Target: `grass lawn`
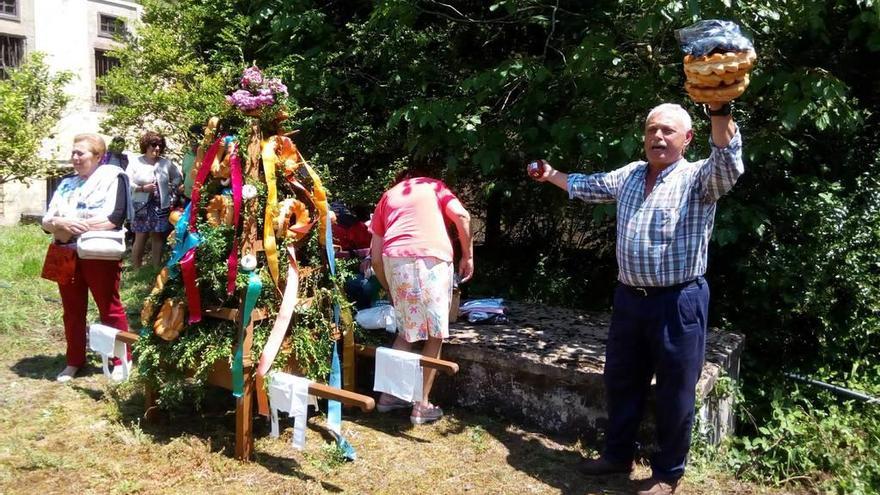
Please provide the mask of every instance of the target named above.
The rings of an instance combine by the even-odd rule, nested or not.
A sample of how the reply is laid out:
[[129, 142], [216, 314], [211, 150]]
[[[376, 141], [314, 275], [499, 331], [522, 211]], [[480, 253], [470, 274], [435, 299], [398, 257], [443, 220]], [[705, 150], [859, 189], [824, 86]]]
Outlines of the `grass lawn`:
[[[291, 428], [287, 424], [280, 439], [269, 439], [267, 421], [256, 420], [255, 462], [241, 463], [232, 458], [234, 435], [234, 401], [228, 391], [211, 391], [201, 410], [176, 410], [157, 423], [142, 422], [143, 396], [137, 384], [111, 385], [103, 376], [95, 356], [86, 374], [64, 385], [53, 380], [64, 365], [64, 342], [59, 295], [54, 284], [38, 278], [48, 238], [37, 226], [0, 228], [0, 385], [0, 494], [33, 493], [293, 493], [517, 494], [524, 493], [632, 493], [651, 472], [641, 464], [631, 477], [587, 478], [577, 471], [583, 456], [592, 453], [596, 446], [555, 439], [502, 421], [454, 408], [438, 423], [412, 428], [405, 412], [386, 414], [344, 414], [343, 431], [358, 453], [357, 462], [341, 462], [326, 433], [322, 414], [310, 418], [305, 451], [294, 451], [290, 445]], [[683, 493], [707, 494], [791, 493], [739, 482], [703, 466], [687, 475]], [[133, 323], [140, 306], [130, 291], [137, 284], [146, 284], [152, 277], [147, 269], [141, 274], [126, 273], [124, 298]]]

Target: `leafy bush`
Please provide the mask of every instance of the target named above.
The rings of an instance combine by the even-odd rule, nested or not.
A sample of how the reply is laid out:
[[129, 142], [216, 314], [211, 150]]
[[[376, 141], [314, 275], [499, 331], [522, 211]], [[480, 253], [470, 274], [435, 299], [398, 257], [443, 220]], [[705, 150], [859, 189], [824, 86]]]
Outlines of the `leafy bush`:
[[734, 448], [724, 460], [739, 476], [754, 480], [773, 480], [778, 484], [794, 481], [815, 486], [825, 492], [844, 494], [876, 493], [880, 484], [880, 458], [876, 455], [880, 447], [880, 411], [877, 406], [854, 403], [838, 404], [832, 396], [811, 397], [797, 390], [793, 392], [775, 388], [772, 394], [770, 408], [772, 413], [758, 428], [758, 436], [735, 438]]

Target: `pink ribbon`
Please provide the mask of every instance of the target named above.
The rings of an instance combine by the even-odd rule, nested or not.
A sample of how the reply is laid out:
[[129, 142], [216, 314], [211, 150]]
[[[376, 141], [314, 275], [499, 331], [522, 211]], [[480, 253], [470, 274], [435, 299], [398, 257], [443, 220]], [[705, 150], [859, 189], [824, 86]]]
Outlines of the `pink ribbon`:
[[218, 154], [220, 146], [224, 138], [220, 137], [208, 149], [204, 157], [201, 165], [195, 178], [191, 196], [191, 212], [189, 222], [190, 231], [195, 232], [198, 215], [198, 211], [200, 195], [200, 189], [204, 182], [210, 172], [211, 165]]
[[[239, 224], [242, 196], [243, 179], [240, 159], [238, 155], [238, 145], [233, 142], [230, 161], [232, 190], [233, 194], [233, 214], [234, 212], [233, 224], [237, 230]], [[227, 264], [228, 270], [227, 293], [231, 295], [235, 289], [235, 280], [237, 275], [238, 261], [238, 235], [234, 235], [233, 240], [233, 245], [228, 257]]]
[[188, 318], [188, 323], [193, 324], [201, 321], [200, 295], [198, 287], [196, 283], [196, 269], [195, 260], [196, 248], [191, 248], [184, 256], [180, 262], [181, 271], [185, 290], [185, 295], [187, 300], [189, 317]]

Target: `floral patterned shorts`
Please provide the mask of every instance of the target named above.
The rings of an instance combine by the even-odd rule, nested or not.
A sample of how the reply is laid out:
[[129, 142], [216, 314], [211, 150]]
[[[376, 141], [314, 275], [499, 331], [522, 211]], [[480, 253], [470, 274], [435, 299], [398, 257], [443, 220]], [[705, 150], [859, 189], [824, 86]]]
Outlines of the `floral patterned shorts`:
[[427, 340], [428, 336], [446, 339], [449, 334], [448, 327], [453, 281], [453, 267], [451, 263], [432, 257], [419, 258], [383, 256], [384, 268], [393, 299], [398, 328], [407, 342]]

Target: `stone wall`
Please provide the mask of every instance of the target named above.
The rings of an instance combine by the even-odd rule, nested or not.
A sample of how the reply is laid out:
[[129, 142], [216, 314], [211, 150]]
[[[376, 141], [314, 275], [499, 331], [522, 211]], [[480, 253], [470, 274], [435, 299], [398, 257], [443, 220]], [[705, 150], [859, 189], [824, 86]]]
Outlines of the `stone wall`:
[[19, 222], [23, 214], [37, 214], [41, 216], [45, 210], [46, 192], [46, 180], [36, 180], [27, 182], [13, 182], [0, 185], [0, 225], [15, 225]]
[[[515, 422], [538, 427], [548, 432], [594, 439], [606, 420], [604, 387], [602, 374], [610, 315], [534, 305], [511, 303], [509, 323], [500, 325], [472, 325], [460, 322], [451, 325], [449, 342], [443, 348], [443, 358], [457, 362], [461, 371], [453, 377], [438, 376], [435, 386], [435, 395], [439, 404], [453, 404], [502, 416]], [[702, 406], [699, 412], [708, 439], [717, 441], [732, 430], [733, 418], [730, 399], [718, 400], [711, 392], [723, 372], [736, 380], [744, 336], [711, 329], [707, 337], [706, 364], [696, 391]], [[650, 432], [650, 412], [646, 411], [645, 432]]]

